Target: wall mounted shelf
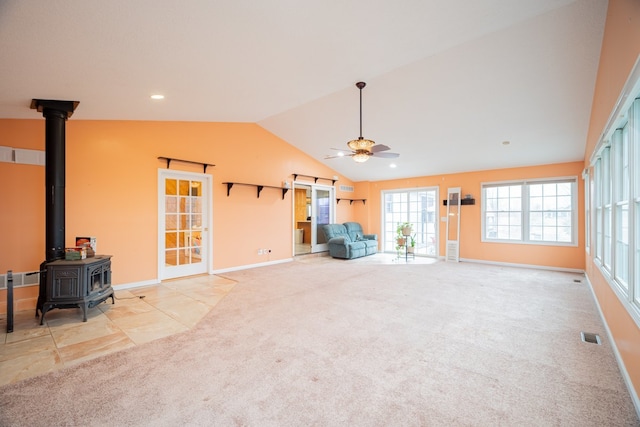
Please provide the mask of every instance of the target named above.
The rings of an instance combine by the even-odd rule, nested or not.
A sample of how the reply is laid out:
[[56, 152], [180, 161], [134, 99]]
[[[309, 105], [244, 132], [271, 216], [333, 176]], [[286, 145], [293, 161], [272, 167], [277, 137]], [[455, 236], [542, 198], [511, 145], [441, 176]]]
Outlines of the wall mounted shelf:
[[[475, 199], [468, 199], [465, 198], [461, 199], [461, 205], [475, 205]], [[443, 200], [443, 206], [447, 206], [447, 199]]]
[[284, 200], [285, 196], [289, 189], [290, 188], [286, 188], [273, 186], [254, 184], [234, 182], [223, 182], [227, 187], [227, 195], [229, 198], [231, 188], [235, 185], [248, 186], [257, 187], [257, 198], [259, 198], [261, 191], [265, 188], [272, 188], [282, 190], [282, 199]]
[[351, 206], [354, 203], [352, 202], [357, 202], [359, 201], [363, 203], [363, 205], [366, 204], [366, 199], [353, 199], [337, 198], [336, 201], [337, 205], [341, 200], [348, 201]]
[[303, 177], [312, 178], [314, 179], [314, 183], [317, 183], [318, 180], [324, 180], [331, 181], [333, 186], [337, 180], [336, 179], [328, 178], [318, 177], [307, 175], [295, 173], [293, 173], [294, 181], [296, 181], [298, 177]]
[[168, 170], [172, 161], [178, 161], [184, 163], [196, 164], [204, 166], [203, 167], [203, 173], [206, 173], [206, 170], [208, 166], [215, 166], [214, 164], [210, 164], [206, 163], [187, 160], [174, 158], [166, 157], [158, 157], [159, 160], [166, 160], [167, 168]]

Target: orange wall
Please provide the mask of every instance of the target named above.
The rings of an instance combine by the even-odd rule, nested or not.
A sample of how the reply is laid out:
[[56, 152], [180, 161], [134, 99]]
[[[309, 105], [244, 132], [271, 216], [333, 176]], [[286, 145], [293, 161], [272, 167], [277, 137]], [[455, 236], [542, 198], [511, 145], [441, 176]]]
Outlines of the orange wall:
[[[113, 255], [112, 263], [114, 284], [143, 282], [157, 279], [157, 191], [158, 169], [166, 169], [166, 163], [156, 157], [163, 156], [216, 164], [206, 170], [213, 178], [213, 268], [217, 270], [290, 258], [292, 254], [292, 191], [288, 192], [283, 201], [281, 191], [265, 188], [258, 200], [255, 187], [235, 186], [227, 198], [225, 181], [279, 186], [286, 180], [291, 182], [293, 173], [330, 178], [338, 174], [255, 124], [230, 123], [108, 121], [74, 121], [72, 117], [66, 124], [66, 245], [71, 246], [76, 235], [97, 236], [98, 252]], [[2, 189], [0, 271], [11, 269], [16, 272], [37, 270], [44, 257], [44, 167], [0, 163], [0, 178], [4, 184]], [[3, 144], [16, 148], [44, 149], [44, 117], [31, 120], [0, 120], [0, 133], [3, 137]], [[338, 221], [352, 220], [353, 208], [342, 202], [337, 211]], [[202, 173], [202, 166], [173, 162], [170, 169]], [[270, 255], [257, 256], [257, 248], [270, 248]], [[339, 184], [354, 185], [351, 181], [339, 176]], [[338, 192], [336, 197], [352, 197]]]
[[[617, 100], [640, 52], [640, 2], [636, 0], [610, 0], [608, 10], [597, 78], [585, 156], [585, 167], [589, 167], [589, 159], [605, 127]], [[640, 330], [637, 326], [594, 263], [592, 257], [586, 254], [586, 271], [603, 314], [610, 329], [623, 362], [635, 389], [636, 395], [640, 395]]]
[[[431, 187], [438, 187], [440, 200], [446, 199], [447, 191], [451, 187], [461, 187], [462, 195], [471, 194], [476, 200], [476, 205], [466, 205], [461, 207], [460, 246], [460, 257], [465, 259], [520, 264], [526, 264], [550, 267], [584, 270], [584, 208], [583, 182], [580, 175], [584, 166], [582, 162], [569, 163], [522, 168], [494, 170], [386, 181], [357, 184], [367, 187], [369, 212], [359, 220], [367, 223], [371, 232], [381, 234], [381, 191], [386, 190]], [[481, 183], [486, 182], [542, 178], [548, 177], [577, 177], [578, 201], [578, 246], [567, 247], [527, 244], [481, 243]], [[444, 257], [446, 223], [440, 222], [440, 232], [439, 247], [440, 255]], [[440, 202], [439, 217], [446, 217], [446, 207]]]

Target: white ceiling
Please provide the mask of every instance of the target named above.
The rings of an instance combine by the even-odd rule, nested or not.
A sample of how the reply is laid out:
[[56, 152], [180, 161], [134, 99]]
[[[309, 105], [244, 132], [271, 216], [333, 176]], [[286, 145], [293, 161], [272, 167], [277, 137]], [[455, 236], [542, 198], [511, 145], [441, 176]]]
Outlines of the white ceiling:
[[[266, 0], [99, 0], [0, 0], [0, 118], [38, 118], [29, 105], [32, 98], [76, 100], [81, 102], [72, 119], [255, 122], [354, 181], [377, 180], [582, 160], [584, 151], [607, 5], [605, 0]], [[359, 97], [356, 81], [368, 82], [363, 92], [363, 135], [400, 153], [395, 170], [389, 167], [391, 160], [374, 158], [360, 165], [347, 158], [323, 160], [359, 134]], [[150, 101], [153, 92], [165, 94], [164, 101]]]

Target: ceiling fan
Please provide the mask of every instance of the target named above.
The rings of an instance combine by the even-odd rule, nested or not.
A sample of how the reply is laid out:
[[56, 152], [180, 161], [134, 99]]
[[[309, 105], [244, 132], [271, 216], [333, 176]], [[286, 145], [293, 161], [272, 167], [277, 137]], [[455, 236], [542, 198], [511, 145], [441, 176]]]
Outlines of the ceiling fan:
[[[358, 139], [351, 140], [347, 144], [352, 154], [342, 154], [324, 157], [327, 159], [346, 156], [352, 157], [354, 161], [361, 163], [367, 161], [369, 157], [392, 158], [400, 157], [398, 153], [385, 152], [391, 149], [388, 146], [380, 144], [376, 145], [374, 140], [364, 139], [362, 135], [362, 89], [366, 86], [366, 82], [358, 82], [356, 85], [360, 92], [360, 135]], [[335, 149], [341, 151], [343, 150]]]

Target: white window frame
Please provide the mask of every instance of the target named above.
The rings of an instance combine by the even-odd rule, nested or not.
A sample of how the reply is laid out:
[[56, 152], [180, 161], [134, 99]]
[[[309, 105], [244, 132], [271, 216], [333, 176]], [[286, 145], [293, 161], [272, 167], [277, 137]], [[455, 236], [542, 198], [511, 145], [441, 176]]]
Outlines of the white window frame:
[[590, 255], [591, 237], [591, 194], [590, 190], [591, 180], [591, 167], [584, 170], [582, 177], [584, 182], [584, 198], [585, 220], [585, 231], [584, 235], [585, 243], [585, 252]]
[[[482, 193], [482, 214], [481, 241], [494, 243], [527, 244], [550, 246], [577, 246], [578, 217], [577, 213], [578, 199], [577, 177], [560, 177], [544, 179], [536, 179], [512, 181], [488, 182], [481, 183]], [[545, 240], [530, 240], [531, 216], [530, 197], [530, 189], [532, 185], [553, 183], [571, 183], [571, 238], [568, 242]], [[486, 236], [488, 231], [487, 216], [488, 212], [511, 214], [510, 224], [513, 220], [512, 232], [518, 231], [518, 221], [515, 215], [520, 215], [519, 222], [519, 236], [513, 237], [513, 233], [510, 232], [509, 238], [491, 238]], [[488, 211], [487, 189], [498, 187], [517, 187], [521, 187], [520, 206], [516, 200], [509, 199], [509, 209], [504, 209], [506, 203], [503, 199], [503, 207], [499, 207], [495, 210]]]
[[[594, 177], [591, 189], [593, 197], [595, 214], [594, 226], [596, 233], [594, 247], [593, 261], [638, 327], [640, 327], [640, 148], [640, 66], [639, 58], [614, 109], [590, 160], [590, 164], [594, 169]], [[625, 218], [622, 214], [626, 208], [628, 217], [626, 223], [618, 223]], [[611, 231], [610, 241], [603, 235], [607, 230]], [[628, 242], [628, 249], [625, 249], [621, 242]], [[612, 215], [607, 215], [608, 208]]]

